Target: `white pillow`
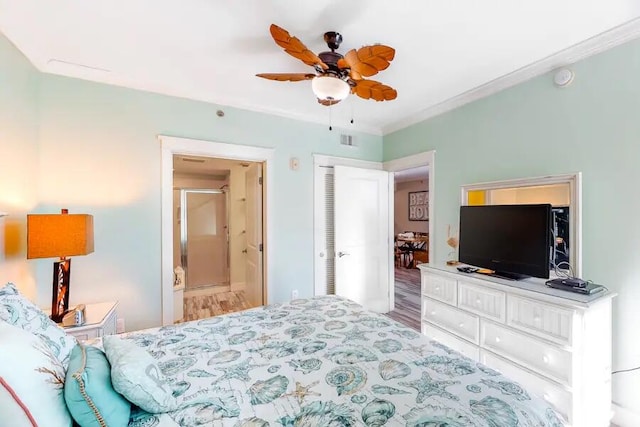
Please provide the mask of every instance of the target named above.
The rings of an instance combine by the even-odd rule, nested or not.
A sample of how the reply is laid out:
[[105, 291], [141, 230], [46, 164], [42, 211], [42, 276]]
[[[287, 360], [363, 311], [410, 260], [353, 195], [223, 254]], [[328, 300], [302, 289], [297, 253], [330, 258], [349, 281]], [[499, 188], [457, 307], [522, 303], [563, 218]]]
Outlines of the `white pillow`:
[[63, 393], [65, 371], [62, 365], [40, 338], [29, 332], [4, 322], [0, 321], [0, 415], [0, 427], [20, 427], [25, 426], [32, 427], [34, 422], [36, 426], [69, 427], [73, 423], [65, 403]]
[[0, 289], [0, 319], [15, 326], [28, 331], [40, 337], [62, 364], [66, 371], [69, 360], [70, 353], [77, 343], [77, 340], [72, 336], [66, 334], [63, 329], [59, 327], [40, 309], [20, 293], [12, 283], [9, 283]]

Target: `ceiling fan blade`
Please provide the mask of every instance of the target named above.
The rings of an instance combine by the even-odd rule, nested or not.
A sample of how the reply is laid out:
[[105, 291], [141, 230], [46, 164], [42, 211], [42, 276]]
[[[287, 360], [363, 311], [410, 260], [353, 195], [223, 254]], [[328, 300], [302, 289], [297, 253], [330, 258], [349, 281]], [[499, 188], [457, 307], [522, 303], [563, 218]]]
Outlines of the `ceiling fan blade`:
[[389, 101], [397, 98], [397, 91], [389, 86], [379, 82], [371, 80], [359, 80], [354, 88], [352, 88], [352, 93], [364, 99], [372, 99], [376, 101]]
[[351, 71], [351, 78], [355, 80], [360, 80], [365, 77], [370, 77], [385, 69], [389, 66], [395, 55], [395, 49], [385, 45], [364, 46], [357, 50], [353, 49], [346, 53], [343, 59], [338, 61], [338, 66], [342, 68], [350, 67]]
[[325, 70], [329, 67], [314, 53], [307, 48], [297, 37], [293, 37], [284, 29], [274, 24], [270, 25], [270, 32], [275, 42], [289, 54], [294, 57], [311, 66], [318, 66]]
[[322, 99], [318, 98], [318, 103], [325, 106], [329, 106], [334, 105], [340, 102], [340, 100], [336, 100]]
[[262, 73], [260, 74], [256, 74], [256, 76], [267, 79], [271, 80], [282, 81], [300, 81], [313, 79], [315, 76], [315, 74], [298, 73]]

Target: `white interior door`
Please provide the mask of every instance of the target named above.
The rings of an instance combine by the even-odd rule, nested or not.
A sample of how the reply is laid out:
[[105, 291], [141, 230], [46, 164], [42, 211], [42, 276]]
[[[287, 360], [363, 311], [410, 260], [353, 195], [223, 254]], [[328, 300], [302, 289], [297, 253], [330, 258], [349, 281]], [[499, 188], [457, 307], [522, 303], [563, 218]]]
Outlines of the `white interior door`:
[[247, 301], [253, 306], [258, 306], [263, 305], [263, 237], [262, 222], [263, 218], [262, 199], [263, 195], [262, 188], [262, 163], [253, 163], [247, 168], [246, 175], [246, 248], [247, 252], [246, 261], [246, 293]]
[[389, 246], [390, 215], [389, 192], [389, 173], [385, 171], [339, 166], [334, 167], [334, 193], [335, 254], [335, 294], [343, 296], [361, 304], [370, 310], [383, 313], [389, 311], [391, 302], [389, 276], [391, 260]]

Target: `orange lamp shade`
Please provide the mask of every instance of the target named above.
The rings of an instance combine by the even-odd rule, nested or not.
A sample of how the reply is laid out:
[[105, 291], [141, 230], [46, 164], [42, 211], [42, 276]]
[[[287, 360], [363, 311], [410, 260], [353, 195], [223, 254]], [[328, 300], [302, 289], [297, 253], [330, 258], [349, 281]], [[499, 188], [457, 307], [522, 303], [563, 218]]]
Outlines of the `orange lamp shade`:
[[92, 253], [94, 249], [93, 222], [93, 216], [86, 214], [29, 214], [27, 218], [27, 259], [57, 257], [61, 258]]

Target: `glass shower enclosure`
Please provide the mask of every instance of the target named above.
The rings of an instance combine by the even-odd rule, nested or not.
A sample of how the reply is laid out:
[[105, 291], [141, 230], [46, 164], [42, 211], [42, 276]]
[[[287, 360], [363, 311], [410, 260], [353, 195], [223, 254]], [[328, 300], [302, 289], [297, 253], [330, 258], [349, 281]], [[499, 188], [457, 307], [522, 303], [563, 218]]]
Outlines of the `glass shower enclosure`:
[[223, 189], [180, 189], [180, 235], [181, 263], [186, 273], [186, 290], [214, 286], [229, 286], [229, 237], [228, 233], [227, 192]]

